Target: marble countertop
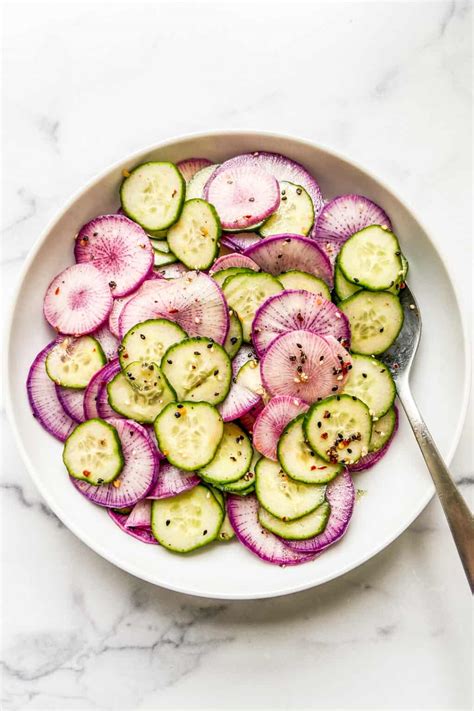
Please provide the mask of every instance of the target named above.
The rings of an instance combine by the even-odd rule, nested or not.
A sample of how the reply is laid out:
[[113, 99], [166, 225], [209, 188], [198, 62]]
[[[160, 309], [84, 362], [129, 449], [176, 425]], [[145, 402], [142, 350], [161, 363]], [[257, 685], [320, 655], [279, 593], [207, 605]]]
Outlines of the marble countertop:
[[[300, 135], [344, 152], [383, 178], [413, 206], [432, 234], [461, 293], [470, 293], [470, 119], [470, 2], [319, 3], [70, 3], [9, 4], [4, 35], [4, 184], [2, 246], [4, 301], [8, 304], [25, 257], [42, 228], [75, 190], [109, 163], [141, 147], [173, 135], [213, 128], [257, 128]], [[471, 667], [470, 596], [439, 504], [435, 500], [398, 540], [367, 564], [322, 587], [280, 599], [226, 603], [183, 596], [143, 583], [102, 560], [72, 535], [46, 507], [26, 473], [2, 409], [3, 469], [0, 487], [2, 502], [2, 709], [466, 709], [471, 707]], [[473, 491], [471, 437], [467, 425], [451, 468], [465, 496]], [[468, 298], [462, 304], [467, 320], [473, 316]]]

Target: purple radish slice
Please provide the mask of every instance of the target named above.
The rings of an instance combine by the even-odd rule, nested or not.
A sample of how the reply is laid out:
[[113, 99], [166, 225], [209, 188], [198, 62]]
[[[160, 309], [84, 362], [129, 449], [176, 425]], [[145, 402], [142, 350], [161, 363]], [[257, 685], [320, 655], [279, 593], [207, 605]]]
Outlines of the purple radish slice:
[[123, 215], [103, 215], [92, 220], [83, 226], [76, 237], [75, 246], [75, 258], [78, 263], [91, 263], [102, 272], [111, 290], [114, 297], [122, 297], [136, 290], [139, 285], [145, 280], [153, 265], [153, 250], [147, 235], [139, 225]]
[[113, 409], [109, 403], [108, 397], [107, 384], [121, 371], [120, 362], [116, 359], [108, 365], [111, 366], [106, 375], [103, 379], [100, 385], [96, 401], [96, 405], [99, 417], [103, 419], [115, 418], [120, 419], [127, 419]]
[[253, 443], [258, 452], [269, 459], [277, 462], [277, 449], [278, 441], [283, 431], [289, 422], [300, 414], [305, 413], [308, 409], [308, 404], [299, 398], [286, 396], [279, 396], [271, 399], [258, 416], [253, 426]]
[[193, 472], [185, 472], [167, 462], [162, 462], [159, 473], [155, 483], [147, 495], [147, 499], [160, 499], [173, 497], [196, 486], [201, 483], [201, 479]]
[[332, 288], [333, 280], [333, 269], [328, 258], [313, 240], [299, 235], [289, 234], [277, 235], [263, 239], [258, 243], [246, 249], [243, 253], [256, 262], [262, 270], [276, 276], [284, 272], [296, 270], [304, 271], [322, 279]]
[[355, 497], [354, 486], [349, 472], [345, 469], [333, 480], [328, 485], [326, 491], [326, 498], [330, 505], [331, 509], [325, 530], [320, 534], [310, 539], [298, 541], [284, 541], [292, 550], [301, 554], [317, 554], [340, 539], [346, 532], [353, 512]]
[[146, 528], [151, 529], [151, 501], [147, 499], [144, 499], [135, 504], [131, 512], [128, 517], [125, 525], [128, 528]]
[[[399, 418], [398, 408], [394, 405], [395, 415], [395, 424], [392, 433], [387, 441], [378, 451], [370, 452], [355, 463], [349, 466], [348, 468], [351, 473], [357, 473], [369, 469], [379, 462], [386, 454], [398, 430]], [[377, 425], [374, 422], [374, 427]]]
[[[98, 409], [98, 401], [101, 389], [104, 384], [120, 370], [120, 365], [117, 358], [106, 365], [94, 375], [84, 393], [84, 416], [85, 420], [100, 417]], [[117, 413], [114, 413], [113, 417], [118, 417]]]
[[66, 388], [56, 385], [56, 393], [60, 403], [67, 415], [72, 418], [75, 422], [80, 423], [84, 421], [84, 390], [70, 388]]
[[152, 534], [151, 529], [145, 528], [134, 528], [130, 529], [125, 526], [128, 518], [128, 514], [122, 514], [109, 508], [108, 513], [111, 518], [125, 533], [138, 540], [144, 543], [158, 545], [158, 543]]
[[228, 422], [244, 416], [254, 408], [261, 400], [260, 396], [252, 391], [248, 388], [233, 382], [226, 398], [217, 408], [224, 422]]
[[339, 196], [331, 200], [324, 206], [317, 219], [315, 231], [315, 237], [318, 242], [330, 241], [334, 240], [342, 243], [355, 233], [370, 225], [379, 225], [389, 230], [393, 229], [390, 220], [386, 213], [376, 204], [364, 196], [353, 194]]
[[53, 279], [46, 292], [43, 308], [45, 318], [55, 330], [63, 334], [79, 336], [91, 333], [104, 323], [111, 311], [113, 300], [111, 292], [105, 277], [95, 266], [88, 264], [77, 264], [67, 268]]
[[239, 232], [235, 233], [223, 233], [221, 239], [221, 244], [233, 250], [241, 252], [260, 241], [262, 241], [260, 235], [254, 232]]
[[246, 430], [249, 434], [253, 435], [253, 428], [255, 423], [258, 416], [263, 410], [265, 406], [261, 399], [253, 408], [239, 418], [241, 424]]
[[28, 398], [33, 415], [44, 429], [60, 441], [64, 442], [77, 424], [65, 411], [59, 400], [55, 384], [48, 376], [45, 365], [47, 356], [56, 344], [56, 340], [49, 344], [35, 357], [28, 374], [26, 385]]
[[177, 262], [172, 264], [166, 265], [163, 267], [155, 268], [151, 274], [152, 278], [175, 279], [181, 277], [189, 271], [187, 267], [180, 262]]
[[258, 515], [259, 503], [254, 495], [243, 496], [231, 495], [227, 499], [227, 512], [232, 527], [239, 541], [253, 553], [263, 560], [281, 566], [296, 565], [311, 561], [314, 556], [301, 554], [293, 550], [280, 538], [263, 528], [258, 521]]
[[250, 269], [254, 271], [260, 271], [260, 267], [251, 259], [241, 254], [232, 253], [222, 256], [217, 259], [216, 260], [209, 271], [209, 274], [212, 275], [219, 271], [221, 271], [233, 267]]
[[276, 338], [267, 350], [260, 363], [260, 372], [264, 389], [273, 396], [286, 395], [302, 398], [306, 403], [312, 403], [341, 391], [343, 387], [347, 368], [343, 369], [333, 349], [323, 337], [309, 331], [297, 330], [282, 335]]
[[92, 334], [99, 342], [106, 356], [109, 361], [117, 357], [117, 351], [119, 344], [118, 340], [106, 325], [102, 325], [101, 327]]
[[191, 158], [177, 162], [176, 166], [180, 172], [184, 179], [187, 184], [195, 174], [204, 168], [213, 165], [212, 162], [205, 158]]
[[343, 342], [339, 342], [333, 335], [325, 335], [324, 338], [330, 347], [339, 364], [338, 368], [342, 372], [338, 373], [343, 375], [343, 379], [345, 382], [347, 372], [352, 364], [352, 360], [351, 355], [345, 346]]
[[350, 344], [350, 330], [348, 318], [331, 302], [318, 295], [302, 290], [288, 290], [268, 298], [257, 310], [252, 327], [252, 339], [257, 352], [261, 357], [278, 335], [295, 330], [307, 330], [323, 336], [331, 335], [337, 340]]
[[236, 377], [238, 373], [242, 366], [250, 360], [254, 360], [257, 361], [257, 357], [254, 348], [249, 345], [245, 344], [242, 345], [232, 361], [232, 368], [233, 376]]
[[159, 276], [154, 272], [150, 272], [147, 278], [135, 292], [124, 297], [114, 299], [113, 305], [109, 317], [108, 323], [109, 329], [116, 338], [120, 338], [119, 323], [120, 316], [126, 304], [132, 299], [140, 294], [144, 293], [148, 290], [152, 291], [156, 288], [160, 288], [154, 286], [156, 280], [162, 281], [165, 283], [163, 278]]
[[260, 223], [268, 217], [277, 209], [280, 202], [280, 193], [277, 180], [269, 173], [260, 167], [252, 166], [247, 163], [233, 159], [224, 163], [214, 171], [205, 186], [204, 191], [204, 196], [207, 201], [214, 205], [219, 215], [223, 229], [228, 230], [240, 230], [251, 228]]
[[153, 283], [161, 286], [154, 292], [147, 292], [137, 296], [128, 303], [123, 310], [120, 319], [119, 326], [122, 336], [133, 326], [148, 319], [165, 318], [175, 322], [182, 327], [189, 336], [205, 336], [222, 345], [225, 341], [229, 326], [228, 306], [220, 288], [212, 278], [205, 274], [198, 272], [192, 271], [184, 276], [162, 284], [160, 279]]
[[112, 483], [99, 486], [95, 486], [81, 480], [70, 478], [74, 486], [87, 498], [98, 505], [110, 508], [124, 508], [135, 504], [146, 496], [156, 480], [159, 469], [159, 462], [155, 447], [145, 428], [130, 420], [113, 418], [108, 420], [117, 430], [122, 446], [125, 463], [121, 473]]

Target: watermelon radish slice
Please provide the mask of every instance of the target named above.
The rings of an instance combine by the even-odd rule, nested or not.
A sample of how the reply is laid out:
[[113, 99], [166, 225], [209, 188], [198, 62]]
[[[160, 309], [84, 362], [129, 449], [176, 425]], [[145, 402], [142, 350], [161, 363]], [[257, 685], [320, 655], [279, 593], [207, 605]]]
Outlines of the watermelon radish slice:
[[228, 422], [244, 416], [256, 406], [261, 399], [259, 395], [248, 388], [237, 383], [232, 383], [230, 390], [225, 400], [217, 408], [224, 422]]
[[284, 396], [279, 396], [271, 399], [256, 419], [253, 428], [253, 443], [258, 452], [267, 458], [277, 461], [277, 449], [278, 441], [283, 431], [288, 423], [300, 414], [305, 413], [308, 409], [308, 404], [296, 397]]
[[179, 261], [175, 263], [169, 264], [162, 267], [155, 268], [150, 274], [150, 278], [174, 279], [182, 276], [189, 271], [187, 267]]
[[214, 171], [205, 186], [204, 191], [204, 196], [207, 201], [214, 205], [219, 215], [223, 229], [228, 230], [244, 230], [260, 223], [268, 217], [277, 209], [280, 202], [280, 193], [277, 180], [269, 173], [260, 167], [252, 166], [246, 161], [241, 161], [235, 158], [225, 162]]
[[241, 424], [246, 430], [249, 434], [253, 434], [253, 428], [256, 420], [259, 414], [261, 413], [265, 406], [261, 399], [253, 408], [239, 418]]
[[332, 289], [333, 277], [333, 272], [331, 264], [328, 258], [313, 240], [299, 235], [289, 234], [271, 236], [263, 239], [258, 243], [246, 249], [243, 253], [256, 262], [262, 270], [276, 276], [284, 272], [295, 270], [304, 271], [324, 280]]
[[279, 538], [262, 527], [258, 520], [258, 511], [259, 505], [255, 495], [246, 496], [230, 495], [227, 499], [227, 512], [232, 527], [241, 543], [253, 553], [263, 560], [281, 566], [296, 565], [310, 561], [315, 556], [300, 554], [290, 548]]
[[190, 158], [178, 162], [176, 165], [183, 177], [187, 185], [192, 177], [198, 172], [204, 168], [213, 165], [212, 162], [205, 158]]
[[119, 323], [120, 316], [125, 305], [136, 296], [145, 292], [148, 290], [152, 291], [161, 287], [159, 286], [155, 287], [155, 281], [160, 281], [162, 286], [166, 281], [155, 272], [152, 271], [136, 291], [124, 297], [114, 299], [111, 311], [109, 315], [108, 326], [110, 331], [115, 338], [120, 338]]
[[[110, 378], [114, 377], [120, 369], [120, 365], [118, 359], [116, 359], [107, 364], [92, 377], [84, 393], [84, 419], [91, 419], [100, 417], [98, 409], [98, 401], [102, 386], [108, 382]], [[118, 417], [117, 413], [114, 413], [113, 417]]]
[[260, 267], [250, 258], [240, 254], [232, 253], [234, 254], [229, 254], [219, 257], [214, 263], [209, 272], [212, 275], [219, 271], [221, 271], [233, 267], [250, 269], [254, 271], [260, 271]]
[[151, 501], [144, 499], [135, 504], [127, 519], [125, 524], [126, 528], [151, 528]]
[[250, 360], [258, 360], [254, 349], [251, 345], [243, 344], [240, 348], [232, 362], [232, 368], [233, 376], [236, 377], [239, 371], [242, 367], [246, 363]]
[[108, 326], [104, 324], [92, 334], [99, 342], [106, 356], [109, 361], [117, 357], [117, 351], [119, 344], [118, 340], [110, 330]]
[[355, 233], [370, 225], [379, 225], [391, 231], [392, 227], [389, 217], [379, 206], [364, 196], [353, 194], [348, 194], [337, 197], [330, 201], [324, 206], [317, 219], [315, 231], [315, 237], [318, 242], [331, 241], [344, 242]]
[[323, 337], [309, 331], [301, 330], [296, 330], [277, 337], [265, 353], [260, 363], [260, 370], [262, 382], [265, 390], [274, 396], [287, 395], [300, 398], [309, 404], [341, 391], [347, 374], [347, 366], [343, 367], [333, 349]]
[[56, 384], [56, 393], [60, 403], [67, 415], [73, 419], [74, 421], [79, 423], [84, 421], [84, 390], [62, 387]]
[[148, 319], [165, 318], [175, 322], [183, 328], [189, 336], [205, 336], [212, 339], [221, 345], [225, 342], [229, 324], [228, 308], [221, 289], [211, 277], [199, 272], [192, 271], [184, 276], [171, 281], [157, 280], [153, 283], [159, 288], [139, 295], [126, 304], [119, 319], [119, 329], [122, 336], [134, 325]]
[[222, 233], [221, 244], [233, 250], [241, 252], [260, 241], [262, 241], [260, 235], [255, 232], [240, 232], [234, 233]]
[[99, 486], [95, 486], [85, 481], [71, 478], [73, 485], [87, 498], [98, 505], [110, 508], [122, 508], [134, 505], [146, 496], [156, 479], [159, 469], [159, 462], [155, 447], [145, 428], [133, 421], [124, 419], [112, 418], [108, 422], [115, 427], [120, 437], [125, 464], [120, 474], [112, 483]]
[[285, 541], [285, 544], [295, 552], [302, 554], [317, 554], [340, 539], [346, 533], [353, 511], [355, 496], [354, 486], [349, 472], [345, 469], [333, 480], [328, 485], [326, 491], [326, 498], [332, 508], [324, 531], [311, 539], [296, 541]]
[[33, 415], [44, 429], [60, 441], [64, 442], [77, 424], [64, 410], [58, 397], [57, 391], [54, 383], [47, 374], [45, 365], [47, 356], [56, 344], [56, 340], [49, 344], [37, 355], [32, 364], [29, 371], [26, 384], [28, 397]]
[[148, 237], [144, 230], [137, 224], [124, 215], [103, 215], [92, 220], [83, 226], [76, 237], [75, 246], [75, 258], [78, 263], [91, 263], [102, 272], [111, 290], [114, 297], [121, 297], [136, 290], [141, 283], [145, 280], [153, 265], [153, 250]]
[[201, 479], [193, 472], [185, 472], [167, 462], [162, 462], [159, 473], [155, 483], [147, 495], [147, 499], [160, 499], [173, 497], [196, 486], [201, 483]]
[[100, 384], [96, 401], [96, 405], [99, 417], [103, 419], [115, 418], [118, 419], [127, 419], [114, 410], [109, 403], [108, 397], [107, 384], [121, 371], [120, 362], [116, 359], [108, 365], [111, 366]]
[[397, 407], [394, 407], [395, 413], [395, 423], [393, 431], [386, 443], [378, 450], [374, 452], [370, 452], [366, 455], [362, 457], [355, 463], [349, 466], [348, 468], [351, 473], [357, 473], [369, 469], [379, 462], [384, 457], [388, 450], [398, 429], [399, 419], [399, 415]]
[[125, 526], [128, 518], [128, 514], [122, 514], [109, 508], [108, 513], [111, 518], [119, 527], [123, 531], [134, 538], [144, 543], [158, 545], [158, 543], [152, 534], [151, 529], [145, 528], [134, 528], [130, 529]]
[[88, 264], [77, 264], [67, 268], [53, 279], [46, 292], [43, 308], [45, 318], [55, 330], [63, 334], [77, 336], [91, 333], [104, 323], [111, 311], [113, 300], [111, 292], [105, 277], [95, 266]]
[[307, 330], [323, 336], [331, 335], [338, 341], [342, 341], [346, 344], [350, 344], [350, 328], [348, 318], [333, 303], [318, 295], [302, 290], [287, 290], [268, 298], [257, 311], [252, 325], [252, 339], [257, 352], [261, 357], [278, 335], [294, 330]]

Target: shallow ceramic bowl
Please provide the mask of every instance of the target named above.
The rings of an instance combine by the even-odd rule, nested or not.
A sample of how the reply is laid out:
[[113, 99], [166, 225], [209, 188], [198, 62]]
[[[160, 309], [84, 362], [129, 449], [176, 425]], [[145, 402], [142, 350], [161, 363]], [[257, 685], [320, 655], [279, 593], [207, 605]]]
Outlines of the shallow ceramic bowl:
[[236, 542], [212, 546], [186, 557], [172, 554], [159, 547], [145, 545], [124, 534], [102, 510], [81, 497], [68, 480], [61, 459], [62, 445], [46, 433], [33, 418], [26, 397], [25, 381], [28, 369], [35, 355], [53, 336], [42, 315], [43, 294], [52, 277], [73, 262], [73, 239], [81, 225], [98, 214], [113, 212], [118, 208], [122, 170], [148, 160], [179, 160], [194, 156], [205, 156], [218, 163], [236, 154], [257, 150], [276, 151], [303, 163], [316, 178], [326, 199], [348, 192], [362, 193], [381, 205], [389, 215], [410, 264], [409, 282], [419, 301], [423, 318], [423, 337], [412, 378], [413, 392], [444, 457], [449, 463], [459, 439], [467, 401], [467, 350], [460, 312], [454, 289], [439, 253], [414, 215], [386, 186], [352, 162], [309, 142], [280, 135], [255, 132], [214, 132], [167, 141], [132, 155], [110, 168], [79, 192], [40, 237], [25, 265], [13, 311], [8, 344], [8, 408], [20, 451], [31, 475], [46, 502], [67, 527], [102, 557], [140, 578], [166, 588], [212, 598], [256, 598], [283, 595], [324, 583], [365, 562], [401, 534], [424, 508], [435, 491], [408, 424], [402, 413], [399, 432], [387, 457], [369, 472], [355, 475], [355, 486], [366, 494], [359, 496], [350, 527], [344, 539], [310, 564], [287, 568], [274, 567], [261, 561]]

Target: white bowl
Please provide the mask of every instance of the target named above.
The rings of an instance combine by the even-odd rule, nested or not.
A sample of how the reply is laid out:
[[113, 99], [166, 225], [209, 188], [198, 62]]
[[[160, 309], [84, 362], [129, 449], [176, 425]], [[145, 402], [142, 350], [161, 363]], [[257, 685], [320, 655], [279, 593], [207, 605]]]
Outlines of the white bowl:
[[31, 415], [25, 388], [26, 374], [35, 355], [53, 336], [42, 315], [43, 294], [52, 277], [73, 262], [73, 239], [81, 225], [96, 215], [117, 211], [122, 170], [147, 160], [179, 160], [194, 156], [205, 156], [217, 162], [237, 154], [257, 150], [277, 151], [303, 163], [316, 178], [326, 199], [347, 192], [362, 193], [381, 205], [390, 217], [410, 265], [409, 282], [420, 304], [423, 321], [423, 336], [412, 379], [414, 395], [446, 461], [450, 461], [458, 442], [466, 409], [468, 389], [466, 340], [455, 291], [439, 254], [415, 216], [386, 186], [354, 163], [307, 141], [269, 133], [220, 131], [171, 140], [136, 153], [105, 171], [78, 193], [40, 237], [25, 264], [12, 314], [8, 348], [8, 409], [21, 453], [32, 477], [48, 505], [69, 529], [100, 555], [121, 568], [145, 580], [170, 589], [205, 597], [238, 599], [278, 596], [315, 586], [343, 574], [375, 555], [405, 530], [429, 501], [435, 491], [406, 419], [402, 414], [399, 432], [387, 457], [369, 472], [355, 475], [355, 486], [366, 494], [359, 497], [346, 537], [312, 563], [283, 569], [261, 561], [236, 542], [212, 546], [188, 557], [174, 555], [157, 546], [145, 545], [124, 534], [99, 507], [92, 505], [71, 486], [61, 460], [62, 445], [45, 432]]

